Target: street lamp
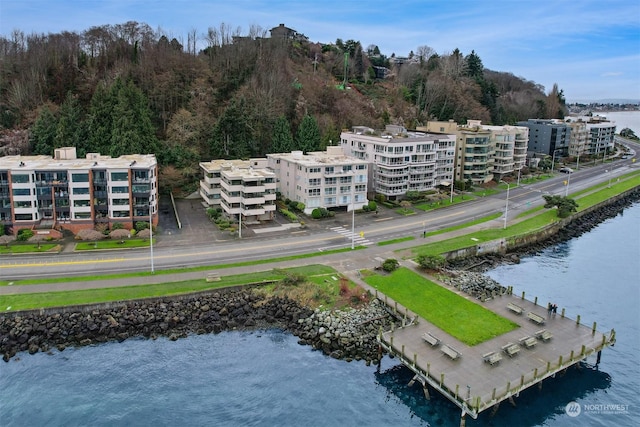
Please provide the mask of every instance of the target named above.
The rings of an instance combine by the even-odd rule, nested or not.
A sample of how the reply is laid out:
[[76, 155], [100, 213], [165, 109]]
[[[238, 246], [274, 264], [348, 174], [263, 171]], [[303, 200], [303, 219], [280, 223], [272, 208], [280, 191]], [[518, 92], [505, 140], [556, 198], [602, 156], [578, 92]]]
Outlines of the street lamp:
[[518, 170], [517, 183], [518, 188], [520, 184], [520, 181], [522, 165], [520, 163]]
[[565, 183], [566, 188], [565, 189], [565, 197], [568, 197], [568, 192], [570, 181], [571, 174], [568, 174], [567, 179]]
[[454, 181], [452, 177], [451, 183], [450, 200], [450, 204], [454, 203], [453, 202], [454, 183]]
[[608, 184], [607, 188], [610, 188], [611, 186], [611, 170], [607, 170], [609, 169], [605, 170], [606, 174], [607, 172], [609, 176]]
[[508, 210], [509, 192], [510, 188], [510, 184], [502, 180], [499, 182], [502, 182], [506, 184], [507, 185], [506, 202], [505, 207], [504, 222], [503, 229], [506, 229], [507, 223]]
[[153, 205], [152, 201], [150, 201], [149, 206], [149, 216], [150, 244], [150, 256], [151, 270], [151, 274], [154, 274], [154, 268], [153, 247], [153, 223], [152, 219], [153, 209]]

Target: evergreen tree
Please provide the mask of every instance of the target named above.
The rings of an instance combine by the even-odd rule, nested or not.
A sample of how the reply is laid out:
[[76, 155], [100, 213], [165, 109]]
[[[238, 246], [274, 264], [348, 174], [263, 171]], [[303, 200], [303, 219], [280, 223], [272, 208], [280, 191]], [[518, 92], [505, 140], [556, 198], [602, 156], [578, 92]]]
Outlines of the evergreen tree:
[[294, 148], [294, 142], [289, 123], [285, 116], [283, 114], [277, 118], [273, 129], [271, 153], [290, 153]]
[[88, 124], [88, 133], [89, 143], [93, 151], [105, 154], [109, 153], [109, 146], [111, 139], [111, 133], [113, 126], [113, 113], [116, 98], [113, 93], [117, 91], [122, 84], [118, 78], [110, 90], [102, 85], [98, 86], [95, 91], [91, 100], [89, 111]]
[[483, 74], [484, 68], [481, 60], [479, 56], [478, 56], [473, 49], [472, 52], [465, 58], [466, 68], [466, 75], [473, 78], [479, 79], [483, 79]]
[[125, 154], [144, 154], [155, 153], [158, 148], [158, 143], [151, 120], [151, 115], [147, 100], [143, 93], [130, 81], [125, 85], [121, 86], [117, 94], [114, 108], [110, 140], [109, 155], [116, 157]]
[[77, 148], [79, 157], [83, 157], [86, 152], [87, 143], [86, 138], [86, 130], [84, 126], [80, 105], [76, 97], [69, 92], [61, 106], [53, 144], [55, 148], [72, 146]]
[[41, 110], [34, 124], [30, 130], [29, 140], [32, 154], [53, 155], [54, 149], [54, 143], [58, 121], [56, 117], [46, 104]]
[[304, 117], [299, 127], [296, 139], [296, 147], [306, 153], [319, 150], [320, 148], [321, 137], [319, 128], [316, 119], [307, 114]]
[[245, 158], [250, 154], [251, 140], [251, 131], [247, 119], [247, 111], [244, 99], [243, 98], [238, 101], [233, 100], [220, 117], [214, 129], [211, 141], [212, 154], [217, 158]]

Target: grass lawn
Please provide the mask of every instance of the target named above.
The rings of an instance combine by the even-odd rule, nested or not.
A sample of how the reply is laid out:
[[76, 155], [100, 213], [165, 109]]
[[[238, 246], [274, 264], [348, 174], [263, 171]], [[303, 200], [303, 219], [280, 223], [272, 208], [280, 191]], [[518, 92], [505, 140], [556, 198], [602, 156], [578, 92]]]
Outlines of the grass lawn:
[[468, 194], [459, 194], [453, 197], [453, 203], [450, 198], [442, 199], [441, 201], [427, 202], [414, 205], [415, 208], [424, 211], [428, 211], [469, 201], [477, 199], [474, 195]]
[[364, 278], [367, 283], [382, 292], [455, 338], [471, 346], [478, 344], [519, 327], [516, 323], [500, 316], [485, 308], [458, 295], [453, 292], [434, 283], [407, 268], [401, 268], [386, 276], [374, 275]]
[[0, 246], [0, 254], [16, 254], [37, 253], [41, 253], [60, 250], [60, 245], [56, 243], [40, 243], [40, 246], [36, 243], [30, 242], [25, 243], [12, 243], [7, 246]]
[[286, 276], [287, 272], [316, 277], [325, 275], [338, 276], [337, 272], [330, 267], [316, 264], [312, 265], [281, 270], [271, 270], [231, 276], [222, 276], [219, 281], [207, 282], [204, 278], [200, 279], [152, 285], [137, 285], [111, 288], [93, 289], [74, 291], [69, 291], [7, 295], [3, 295], [1, 311], [5, 311], [9, 306], [11, 311], [43, 308], [50, 307], [95, 303], [174, 295], [265, 281], [280, 280]]
[[86, 250], [104, 250], [113, 249], [134, 248], [147, 247], [151, 245], [148, 239], [122, 239], [118, 240], [104, 240], [92, 242], [86, 242], [76, 243], [75, 250], [83, 251]]
[[408, 215], [412, 215], [416, 213], [415, 211], [409, 208], [398, 208], [400, 209], [396, 209], [395, 212], [401, 215], [407, 216]]
[[403, 237], [385, 241], [378, 242], [377, 244], [378, 246], [382, 246], [394, 244], [412, 240], [416, 239], [415, 238], [414, 236], [405, 236], [407, 237]]

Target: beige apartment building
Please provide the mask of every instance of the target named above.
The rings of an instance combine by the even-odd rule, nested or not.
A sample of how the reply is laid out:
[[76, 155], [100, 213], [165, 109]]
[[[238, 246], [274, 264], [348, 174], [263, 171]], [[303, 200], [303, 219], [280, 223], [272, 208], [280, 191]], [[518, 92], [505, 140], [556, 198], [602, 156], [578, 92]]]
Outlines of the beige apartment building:
[[528, 139], [528, 128], [521, 126], [494, 126], [482, 125], [480, 120], [469, 120], [465, 125], [458, 125], [451, 120], [446, 122], [440, 121], [429, 121], [425, 127], [417, 129], [432, 132], [454, 134], [456, 138], [455, 172], [454, 176], [456, 180], [471, 181], [477, 185], [486, 183], [492, 180], [498, 180], [507, 175], [518, 172], [526, 163]]
[[266, 159], [252, 159], [250, 160], [215, 160], [208, 162], [201, 162], [200, 167], [203, 173], [203, 177], [200, 182], [200, 195], [207, 205], [211, 207], [220, 207], [228, 216], [247, 223], [272, 220], [275, 215], [276, 207], [275, 203], [276, 197], [276, 177], [274, 173], [266, 168]]
[[368, 179], [370, 190], [376, 194], [383, 195], [392, 200], [403, 198], [407, 191], [423, 191], [432, 190], [441, 185], [450, 185], [453, 177], [455, 146], [455, 135], [410, 131], [401, 126], [387, 125], [384, 131], [379, 131], [363, 126], [356, 126], [350, 131], [342, 131], [341, 136], [341, 147], [345, 154], [371, 164]]
[[287, 198], [305, 204], [304, 212], [309, 215], [316, 208], [333, 208], [360, 209], [368, 203], [367, 195], [368, 165], [367, 161], [345, 155], [339, 146], [329, 146], [325, 152], [312, 152], [304, 154], [300, 151], [294, 151], [290, 153], [267, 154], [268, 168], [276, 174], [278, 183], [277, 187], [283, 198]]

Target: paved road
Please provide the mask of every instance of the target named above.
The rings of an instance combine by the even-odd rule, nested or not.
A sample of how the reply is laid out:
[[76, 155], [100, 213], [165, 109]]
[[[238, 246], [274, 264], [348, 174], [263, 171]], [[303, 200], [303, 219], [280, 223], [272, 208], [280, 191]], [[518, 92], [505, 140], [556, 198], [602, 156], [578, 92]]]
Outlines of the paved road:
[[[171, 268], [223, 264], [235, 262], [350, 247], [351, 239], [336, 231], [336, 227], [351, 229], [351, 214], [342, 214], [331, 220], [314, 222], [306, 228], [258, 234], [243, 230], [243, 240], [238, 239], [214, 229], [197, 200], [179, 202], [178, 214], [183, 224], [183, 229], [172, 228], [170, 221], [164, 223], [151, 257], [150, 250], [110, 251], [86, 253], [64, 252], [58, 255], [8, 256], [0, 258], [0, 275], [5, 279], [60, 277], [134, 271], [150, 271], [152, 262], [155, 271]], [[505, 192], [464, 203], [407, 217], [400, 217], [392, 211], [381, 210], [379, 214], [355, 215], [355, 229], [358, 236], [362, 231], [366, 240], [373, 243], [411, 235], [421, 239], [422, 233], [464, 223], [497, 212], [504, 212], [506, 201]], [[570, 175], [561, 175], [542, 182], [510, 189], [507, 223], [513, 223], [519, 213], [543, 203], [542, 195], [570, 193], [590, 187], [597, 183], [615, 179], [640, 165], [629, 160], [608, 164], [596, 164], [579, 170]], [[412, 241], [389, 247], [372, 244], [366, 249], [334, 256], [337, 261], [327, 257], [327, 262], [340, 262], [346, 268], [360, 258], [365, 258], [371, 267], [371, 260], [404, 246], [415, 246], [417, 242]], [[504, 224], [504, 216], [476, 227], [498, 227]], [[303, 261], [304, 264], [326, 261], [322, 257]], [[157, 280], [166, 281], [166, 276], [157, 275]], [[260, 265], [246, 271], [263, 269]], [[8, 291], [0, 287], [0, 292]]]

